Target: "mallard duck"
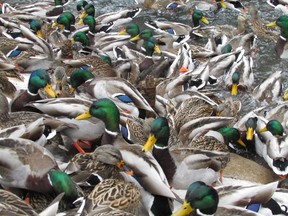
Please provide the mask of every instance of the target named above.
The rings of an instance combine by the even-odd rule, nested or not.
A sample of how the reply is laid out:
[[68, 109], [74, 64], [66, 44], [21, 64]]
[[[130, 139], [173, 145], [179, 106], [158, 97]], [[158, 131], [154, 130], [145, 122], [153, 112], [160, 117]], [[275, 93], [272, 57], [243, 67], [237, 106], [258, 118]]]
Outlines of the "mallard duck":
[[177, 35], [189, 35], [192, 30], [192, 26], [181, 23], [169, 21], [151, 20], [149, 21], [145, 21], [144, 24], [149, 27], [153, 29], [157, 33], [163, 33], [163, 32], [172, 34]]
[[64, 64], [69, 66], [73, 68], [75, 70], [69, 70], [72, 72], [67, 71], [67, 76], [70, 76], [70, 82], [72, 74], [77, 73], [84, 75], [84, 72], [81, 72], [82, 68], [77, 70], [77, 68], [85, 67], [84, 68], [88, 67], [86, 70], [91, 72], [95, 77], [115, 77], [117, 76], [117, 72], [108, 64], [99, 57], [100, 56], [92, 55], [94, 56], [80, 57], [81, 58], [63, 60]]
[[14, 213], [16, 215], [18, 214], [35, 216], [38, 215], [37, 212], [35, 212], [33, 208], [17, 196], [14, 194], [8, 191], [4, 190], [1, 189], [0, 192], [1, 214], [5, 215], [5, 214], [9, 215]]
[[135, 144], [129, 145], [122, 137], [120, 133], [119, 125], [120, 121], [120, 116], [119, 111], [115, 103], [105, 97], [94, 102], [88, 111], [81, 115], [75, 118], [79, 120], [91, 117], [91, 116], [99, 118], [105, 122], [105, 134], [103, 135], [102, 142], [104, 144], [112, 144], [118, 148], [119, 148], [125, 163], [135, 174], [136, 178], [140, 178], [139, 182], [144, 188], [144, 189], [153, 194], [167, 197], [174, 198], [174, 196], [171, 192], [168, 186], [167, 180], [160, 166], [155, 159], [149, 152], [145, 154], [142, 150], [142, 146]]
[[97, 213], [103, 213], [113, 215], [113, 211], [118, 210], [121, 215], [127, 215], [127, 213], [138, 214], [138, 209], [140, 204], [141, 196], [140, 190], [132, 183], [117, 179], [106, 179], [101, 182], [97, 185], [95, 187], [88, 197], [85, 204], [84, 211], [89, 214], [98, 215]]
[[281, 84], [281, 78], [282, 71], [277, 71], [273, 73], [263, 81], [262, 82], [262, 83], [258, 85], [254, 88], [252, 93], [254, 98], [259, 102], [260, 102], [268, 104], [278, 100], [278, 97], [281, 96], [282, 91]]
[[222, 8], [227, 8], [226, 2], [224, 0], [216, 1], [210, 0], [200, 1], [196, 1], [186, 0], [186, 3], [188, 3], [188, 2], [193, 4], [193, 6], [199, 10], [207, 12], [211, 12], [219, 10], [222, 6]]
[[225, 76], [224, 81], [228, 89], [231, 90], [231, 95], [234, 96], [238, 94], [238, 89], [242, 91], [250, 92], [252, 91], [252, 87], [254, 83], [254, 74], [252, 69], [251, 64], [252, 61], [250, 56], [245, 55], [240, 63], [231, 68]]
[[124, 162], [122, 158], [121, 152], [115, 147], [107, 144], [108, 145], [103, 145], [96, 148], [93, 152], [84, 154], [80, 153], [76, 154], [69, 162], [65, 171], [67, 173], [72, 177], [73, 180], [79, 184], [86, 184], [90, 186], [94, 186], [93, 182], [89, 182], [90, 175], [97, 177], [101, 181], [111, 178], [116, 179], [122, 179], [122, 178], [119, 172], [124, 169]]
[[185, 196], [184, 201], [180, 209], [173, 213], [173, 216], [188, 215], [192, 212], [203, 215], [229, 215], [246, 215], [260, 215], [255, 212], [255, 210], [249, 210], [252, 209], [248, 206], [252, 203], [264, 204], [269, 201], [276, 190], [278, 182], [274, 182], [267, 184], [262, 185], [242, 186], [222, 186], [214, 188], [209, 186], [202, 182], [196, 182], [191, 184], [188, 188]]
[[31, 102], [30, 102], [25, 106], [35, 108], [43, 113], [56, 117], [64, 117], [62, 116], [73, 118], [81, 114], [87, 110], [91, 104], [91, 102], [89, 101], [78, 98], [49, 98], [47, 99], [39, 100]]
[[[180, 216], [189, 215], [192, 211], [196, 211], [199, 210], [204, 213], [207, 214], [213, 214], [216, 212], [218, 205], [219, 201], [219, 197], [217, 192], [213, 187], [209, 186], [204, 183], [200, 181], [191, 184], [188, 188], [185, 197], [184, 202], [179, 210], [178, 210], [171, 215], [176, 216]], [[209, 200], [210, 201], [205, 201], [205, 200]]]
[[28, 89], [23, 92], [19, 95], [15, 97], [14, 98], [11, 103], [11, 112], [16, 111], [25, 110], [24, 106], [29, 102], [34, 101], [41, 99], [41, 98], [38, 92], [40, 88], [41, 90], [43, 87], [45, 91], [49, 96], [54, 97], [56, 97], [56, 92], [52, 89], [51, 84], [50, 78], [48, 74], [45, 70], [40, 69], [31, 73], [28, 84]]
[[[201, 180], [209, 184], [216, 182], [218, 178], [218, 171], [226, 166], [220, 166], [213, 158], [207, 155], [210, 153], [216, 157], [222, 158], [220, 153], [214, 153], [207, 145], [213, 142], [213, 149], [217, 149], [217, 145], [226, 147], [226, 152], [228, 149], [224, 143], [218, 140], [214, 137], [209, 135], [201, 137], [194, 141], [194, 145], [190, 147], [193, 148], [191, 152], [186, 148], [174, 148], [169, 151], [168, 146], [168, 142], [170, 134], [169, 131], [169, 127], [167, 119], [160, 117], [152, 122], [150, 134], [143, 148], [143, 151], [148, 152], [154, 145], [153, 151], [153, 155], [159, 163], [163, 170], [171, 186], [177, 189], [185, 189], [192, 182]], [[190, 177], [183, 180], [183, 175], [186, 175]], [[210, 151], [206, 154], [205, 154], [205, 150]], [[185, 151], [190, 153], [185, 154]], [[229, 157], [226, 154], [225, 157]], [[201, 150], [204, 150], [202, 153]]]
[[[1, 170], [1, 185], [4, 187], [12, 187], [25, 189], [45, 193], [50, 193], [54, 191], [58, 193], [65, 192], [67, 198], [73, 201], [78, 197], [78, 193], [74, 183], [67, 174], [57, 169], [58, 166], [51, 153], [44, 148], [29, 140], [18, 138], [19, 139], [4, 138], [0, 139], [1, 145], [2, 162], [3, 166]], [[21, 170], [22, 175], [19, 175], [19, 170]], [[41, 159], [39, 162], [39, 156]]]
[[[138, 109], [146, 110], [155, 113], [151, 107], [145, 99], [134, 86], [133, 86], [127, 81], [121, 78], [110, 77], [110, 78], [106, 77], [100, 78], [93, 78], [94, 76], [89, 71], [85, 70], [76, 70], [70, 77], [70, 82], [72, 87], [76, 89], [77, 92], [80, 97], [88, 98], [89, 100], [94, 99], [92, 100], [103, 98], [109, 98], [114, 101], [121, 110], [125, 112], [134, 113], [139, 113]], [[99, 91], [99, 85], [103, 90]], [[113, 89], [110, 87], [113, 86]]]
[[30, 4], [22, 5], [14, 8], [19, 11], [28, 13], [45, 18], [48, 17], [52, 18], [57, 16], [61, 14], [63, 11], [63, 6], [68, 4], [70, 2], [68, 1], [58, 0], [54, 0], [54, 4], [50, 1], [51, 2], [47, 1]]
[[275, 47], [276, 53], [280, 58], [288, 58], [286, 50], [287, 50], [286, 41], [288, 37], [287, 29], [286, 25], [288, 22], [288, 16], [284, 15], [282, 16], [281, 16], [275, 21], [268, 24], [266, 25], [269, 26], [279, 26], [281, 30], [280, 36], [278, 39]]
[[63, 13], [57, 17], [56, 21], [53, 23], [52, 27], [57, 27], [59, 25], [60, 30], [64, 29], [63, 30], [63, 34], [67, 37], [74, 29], [73, 30], [73, 25], [75, 25], [75, 20], [76, 22], [75, 16], [70, 12], [65, 12]]
[[9, 98], [13, 98], [13, 96], [16, 91], [16, 87], [10, 82], [6, 76], [1, 76], [0, 79], [0, 92], [4, 94], [5, 96]]
[[161, 1], [157, 0], [137, 0], [136, 2], [137, 4], [141, 4], [145, 7], [144, 8], [152, 9], [165, 10], [174, 10], [176, 8], [185, 6], [185, 3], [181, 0], [172, 1], [168, 0]]
[[[256, 151], [259, 155], [263, 157], [267, 163], [273, 170], [277, 175], [282, 176], [287, 176], [287, 148], [288, 150], [287, 141], [287, 135], [283, 133], [284, 130], [282, 125], [277, 120], [273, 120], [267, 121], [265, 118], [258, 116], [257, 126], [256, 130], [258, 133], [257, 137], [255, 134], [255, 139]], [[268, 130], [270, 132], [264, 132]]]
[[[112, 26], [114, 27], [127, 23], [131, 22], [141, 11], [143, 9], [139, 8], [136, 8], [132, 9], [127, 9], [125, 10], [112, 12], [100, 15], [95, 18], [96, 22], [96, 23], [100, 23], [102, 24], [106, 23], [113, 22], [114, 25]], [[85, 16], [90, 15], [94, 17], [95, 17], [95, 8], [93, 4], [87, 4], [86, 6], [85, 4], [84, 10], [80, 16], [79, 15], [80, 19], [83, 19]]]
[[57, 95], [57, 97], [68, 97], [74, 95], [69, 91], [69, 87], [67, 83], [67, 76], [65, 68], [61, 66], [57, 66], [53, 72], [52, 71], [51, 78], [52, 88], [56, 90], [55, 91]]
[[251, 17], [249, 21], [249, 23], [255, 35], [256, 35], [261, 38], [268, 39], [273, 41], [276, 42], [278, 36], [266, 26], [265, 25], [263, 21], [258, 17], [258, 11], [255, 5], [254, 4], [250, 4], [248, 8], [249, 8], [249, 13]]
[[200, 26], [200, 21], [201, 21], [205, 24], [207, 24], [205, 25], [209, 24], [209, 22], [201, 10], [191, 8], [190, 11], [190, 12], [192, 16], [192, 23], [194, 27], [196, 27]]

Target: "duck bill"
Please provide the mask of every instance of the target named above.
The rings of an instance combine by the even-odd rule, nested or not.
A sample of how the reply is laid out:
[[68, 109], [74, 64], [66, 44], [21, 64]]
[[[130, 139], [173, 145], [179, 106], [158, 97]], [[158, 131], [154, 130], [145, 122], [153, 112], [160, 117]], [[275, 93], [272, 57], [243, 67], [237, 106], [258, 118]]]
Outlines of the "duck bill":
[[80, 14], [79, 18], [82, 19], [87, 16], [87, 15], [86, 11], [83, 11], [81, 15]]
[[76, 43], [75, 42], [75, 39], [73, 37], [70, 39], [72, 44]]
[[181, 207], [181, 208], [177, 210], [177, 211], [172, 214], [172, 216], [185, 216], [190, 214], [193, 210], [194, 209], [190, 206], [190, 202], [189, 204], [185, 199], [184, 202]]
[[225, 0], [221, 0], [220, 3], [221, 7], [225, 9], [227, 8], [227, 6], [225, 2], [223, 1]]
[[260, 134], [262, 132], [266, 132], [267, 131], [267, 127], [262, 128], [260, 131], [259, 129]]
[[201, 19], [201, 20], [203, 23], [208, 25], [209, 23], [209, 22], [206, 17], [203, 16]]
[[43, 39], [43, 35], [41, 31], [39, 29], [36, 33], [36, 34], [39, 38]]
[[288, 92], [286, 93], [284, 93], [283, 98], [284, 100], [288, 100]]
[[78, 25], [84, 25], [84, 23], [83, 19], [81, 19], [76, 23], [74, 24]]
[[60, 30], [62, 30], [66, 27], [62, 24], [60, 24], [59, 27]]
[[254, 129], [252, 128], [248, 128], [246, 135], [246, 139], [248, 140], [252, 140], [254, 135]]
[[142, 149], [143, 152], [147, 152], [151, 150], [156, 142], [157, 140], [157, 138], [152, 134], [150, 134], [147, 140]]
[[77, 120], [81, 120], [90, 118], [93, 116], [90, 114], [90, 110], [87, 110], [86, 112], [80, 115], [75, 118]]
[[161, 50], [159, 46], [157, 45], [154, 46], [154, 51], [157, 53], [161, 53]]
[[130, 39], [130, 41], [137, 41], [141, 39], [140, 35], [136, 35], [136, 36]]
[[273, 22], [266, 24], [266, 26], [271, 27], [276, 27], [277, 25], [275, 20], [274, 22]]
[[56, 92], [54, 90], [51, 85], [52, 84], [47, 84], [44, 88], [45, 92], [51, 97], [56, 98], [57, 96]]
[[231, 93], [231, 95], [236, 96], [238, 92], [238, 85], [236, 84], [232, 84]]
[[55, 21], [52, 25], [52, 28], [56, 28], [58, 25], [59, 24]]
[[240, 139], [238, 139], [237, 142], [239, 144], [245, 148], [246, 148], [246, 144]]
[[123, 35], [127, 34], [127, 33], [126, 29], [123, 29], [117, 33], [120, 35]]

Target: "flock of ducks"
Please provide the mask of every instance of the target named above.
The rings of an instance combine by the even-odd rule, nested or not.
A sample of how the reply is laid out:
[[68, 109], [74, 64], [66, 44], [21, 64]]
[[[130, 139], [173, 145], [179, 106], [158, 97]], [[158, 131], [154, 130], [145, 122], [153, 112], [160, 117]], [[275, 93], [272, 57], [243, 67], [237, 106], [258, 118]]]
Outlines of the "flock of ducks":
[[[288, 50], [286, 43], [288, 36], [288, 15], [283, 15], [269, 23], [262, 20], [255, 5], [251, 5], [248, 1], [229, 0], [211, 1], [167, 1], [153, 0], [137, 1], [128, 9], [99, 15], [92, 1], [46, 0], [32, 4], [14, 6], [7, 3], [1, 3], [0, 26], [0, 184], [0, 211], [1, 215], [148, 215], [164, 216], [176, 215], [287, 215], [287, 205], [277, 198], [277, 193], [287, 200], [288, 149], [287, 122], [288, 91], [282, 88], [283, 71], [275, 71], [259, 85], [255, 85], [253, 62], [257, 53], [257, 40], [268, 40], [275, 44], [276, 54], [281, 58], [288, 58]], [[267, 167], [279, 177], [277, 181], [264, 184], [236, 185], [223, 184], [224, 169], [230, 162], [230, 152], [262, 158], [262, 165]], [[141, 25], [133, 20], [143, 10], [165, 11], [173, 16], [185, 12], [190, 16], [189, 25], [161, 19], [144, 21]], [[237, 18], [237, 25], [211, 25], [205, 14], [223, 13], [223, 10], [234, 10]], [[16, 89], [11, 79], [23, 80], [23, 73], [29, 76], [26, 89]], [[288, 6], [288, 2], [268, 0], [268, 4], [284, 13]], [[186, 192], [180, 196], [180, 190]], [[271, 26], [279, 26], [276, 30]]]

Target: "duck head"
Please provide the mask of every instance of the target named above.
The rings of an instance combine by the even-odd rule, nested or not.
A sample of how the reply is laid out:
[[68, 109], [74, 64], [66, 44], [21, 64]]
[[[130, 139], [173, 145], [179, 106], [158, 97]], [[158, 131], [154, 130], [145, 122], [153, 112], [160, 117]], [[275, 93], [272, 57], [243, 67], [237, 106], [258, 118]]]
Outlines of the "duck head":
[[212, 214], [216, 212], [219, 200], [219, 197], [217, 192], [213, 187], [209, 186], [204, 183], [200, 181], [198, 181], [193, 183], [189, 186], [185, 196], [184, 202], [180, 209], [173, 213], [172, 216], [185, 216], [190, 214], [190, 213], [199, 209], [201, 213], [208, 214]]
[[168, 121], [165, 117], [160, 117], [158, 118], [157, 118], [152, 122], [151, 127], [150, 133], [148, 138], [142, 149], [142, 151], [146, 152], [152, 149], [154, 145], [159, 148], [167, 148], [168, 146], [168, 139], [169, 141], [170, 131]]
[[90, 71], [81, 69], [78, 69], [76, 70], [71, 74], [70, 79], [70, 83], [73, 91], [75, 89], [87, 81], [87, 80], [92, 79], [95, 77]]
[[191, 8], [193, 9], [190, 9], [190, 13], [192, 14], [192, 20], [194, 27], [196, 27], [200, 26], [200, 21], [201, 21], [205, 24], [209, 24], [209, 22], [201, 10], [195, 9]]
[[264, 132], [268, 131], [272, 133], [275, 137], [275, 135], [283, 136], [284, 130], [284, 129], [281, 123], [277, 120], [271, 120], [265, 125], [267, 126], [263, 128], [258, 132]]
[[54, 189], [57, 193], [61, 193], [63, 192], [65, 193], [64, 197], [66, 200], [70, 200], [72, 202], [77, 199], [78, 195], [78, 191], [77, 190], [76, 185], [66, 173], [62, 171], [58, 170], [50, 170], [48, 173], [48, 177], [51, 185], [52, 185]]
[[51, 81], [49, 76], [47, 72], [45, 70], [39, 69], [34, 71], [33, 71], [30, 76], [28, 84], [28, 91], [33, 94], [38, 94], [38, 90], [44, 88], [45, 92], [50, 96], [55, 98], [57, 95], [51, 85]]
[[109, 131], [115, 132], [119, 132], [120, 114], [118, 108], [115, 104], [114, 102], [107, 98], [102, 98], [92, 103], [92, 104], [89, 109], [84, 113], [76, 117], [75, 119], [80, 120], [89, 118], [93, 116], [94, 117], [98, 118], [104, 122], [105, 124], [105, 128]]

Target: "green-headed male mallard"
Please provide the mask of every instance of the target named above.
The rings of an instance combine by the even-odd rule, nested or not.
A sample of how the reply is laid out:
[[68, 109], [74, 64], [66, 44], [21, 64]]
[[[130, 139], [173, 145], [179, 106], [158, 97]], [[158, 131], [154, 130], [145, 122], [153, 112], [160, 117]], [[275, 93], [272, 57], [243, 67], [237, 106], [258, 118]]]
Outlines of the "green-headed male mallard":
[[136, 88], [127, 81], [125, 79], [113, 77], [108, 77], [92, 78], [94, 77], [92, 73], [86, 70], [76, 70], [70, 77], [70, 81], [71, 85], [76, 91], [79, 96], [89, 100], [93, 100], [103, 98], [108, 98], [114, 101], [120, 109], [120, 110], [125, 112], [132, 113], [137, 116], [139, 114], [139, 110], [145, 110], [154, 113], [154, 111], [145, 99]]
[[269, 26], [279, 26], [281, 30], [280, 35], [280, 36], [277, 41], [275, 48], [277, 55], [281, 58], [288, 58], [287, 46], [288, 30], [288, 16], [286, 15], [282, 15], [275, 21], [268, 24], [266, 25]]
[[[143, 151], [147, 152], [154, 146], [153, 151], [153, 155], [161, 166], [171, 186], [177, 189], [185, 189], [193, 182], [201, 180], [208, 184], [212, 184], [218, 180], [218, 175], [217, 171], [221, 170], [222, 165], [212, 158], [212, 156], [221, 158], [222, 156], [218, 153], [214, 153], [210, 144], [213, 143], [213, 148], [218, 148], [215, 146], [226, 146], [225, 144], [214, 137], [208, 135], [200, 140], [200, 136], [197, 141], [195, 140], [195, 144], [192, 148], [191, 154], [185, 154], [184, 151], [189, 152], [189, 148], [183, 148], [183, 152], [181, 148], [174, 148], [170, 151], [168, 147], [168, 141], [170, 136], [169, 127], [167, 119], [163, 117], [159, 117], [152, 122], [150, 134], [143, 148]], [[228, 157], [227, 152], [228, 148], [227, 147], [223, 157]], [[187, 175], [185, 179], [183, 179], [183, 175]], [[177, 152], [181, 152], [178, 157]], [[205, 148], [201, 149], [200, 150], [200, 146]]]
[[192, 15], [192, 23], [194, 27], [196, 27], [200, 26], [200, 21], [201, 21], [205, 24], [209, 24], [209, 22], [201, 10], [191, 8], [190, 11], [190, 12]]
[[52, 89], [51, 84], [50, 78], [48, 74], [45, 70], [39, 69], [32, 72], [29, 79], [28, 86], [27, 90], [26, 90], [19, 95], [15, 97], [11, 103], [11, 112], [16, 111], [25, 110], [24, 106], [28, 103], [32, 101], [35, 101], [41, 99], [41, 98], [38, 92], [40, 89], [44, 89], [47, 94], [51, 97], [55, 97], [57, 96], [54, 90]]
[[174, 216], [184, 216], [188, 215], [192, 212], [194, 212], [199, 209], [201, 213], [208, 214], [210, 215], [215, 213], [217, 209], [219, 200], [219, 197], [217, 192], [213, 187], [209, 186], [204, 183], [200, 181], [199, 181], [192, 183], [188, 188], [185, 197], [184, 202], [179, 210], [178, 210], [171, 215]]
[[72, 202], [78, 197], [78, 192], [75, 183], [71, 180], [67, 174], [59, 170], [56, 162], [52, 154], [47, 150], [45, 148], [38, 145], [32, 141], [20, 138], [16, 139], [5, 138], [0, 140], [1, 144], [0, 153], [2, 155], [1, 164], [2, 164], [1, 173], [2, 178], [0, 182], [2, 186], [6, 188], [12, 187], [25, 189], [43, 193], [54, 193], [52, 192], [60, 193], [65, 192], [65, 197]]
[[143, 186], [145, 190], [155, 195], [166, 196], [164, 197], [174, 198], [174, 196], [169, 188], [166, 177], [161, 168], [150, 152], [146, 153], [142, 152], [142, 146], [135, 144], [128, 144], [122, 137], [120, 133], [119, 125], [120, 121], [120, 114], [118, 109], [114, 102], [106, 98], [103, 98], [98, 100], [93, 103], [88, 111], [81, 115], [76, 118], [80, 120], [83, 119], [93, 117], [91, 116], [101, 119], [105, 124], [105, 133], [103, 134], [102, 143], [105, 144], [112, 144], [118, 148], [122, 154], [123, 160], [127, 166], [135, 173], [136, 179], [139, 178], [139, 183]]

